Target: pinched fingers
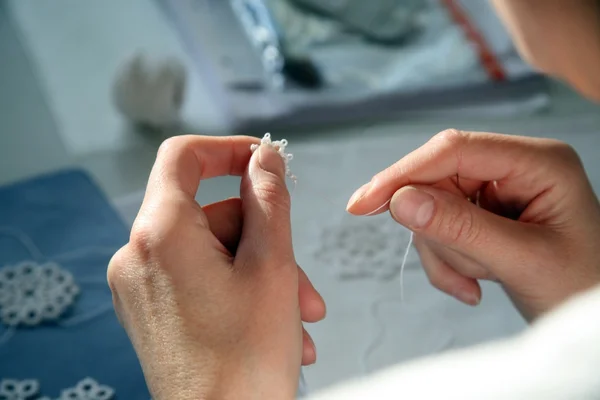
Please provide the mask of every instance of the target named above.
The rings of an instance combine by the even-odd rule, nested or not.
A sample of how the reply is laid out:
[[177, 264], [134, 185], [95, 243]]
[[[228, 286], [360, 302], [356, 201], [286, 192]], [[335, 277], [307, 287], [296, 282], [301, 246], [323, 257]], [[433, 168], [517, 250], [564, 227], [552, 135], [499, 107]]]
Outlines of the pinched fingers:
[[[569, 145], [555, 140], [489, 133], [460, 131], [451, 129], [437, 134], [425, 144], [386, 169], [375, 175], [371, 181], [362, 187], [353, 195], [348, 204], [348, 211], [357, 215], [369, 214], [386, 203], [396, 191], [407, 185], [416, 184], [432, 185], [449, 178], [457, 176], [466, 180], [486, 182], [491, 181], [517, 180], [520, 187], [515, 200], [527, 202], [538, 194], [554, 184], [557, 179], [562, 179], [569, 175], [566, 171], [581, 169], [581, 163], [576, 153]], [[556, 172], [556, 176], [549, 176], [548, 171]]]

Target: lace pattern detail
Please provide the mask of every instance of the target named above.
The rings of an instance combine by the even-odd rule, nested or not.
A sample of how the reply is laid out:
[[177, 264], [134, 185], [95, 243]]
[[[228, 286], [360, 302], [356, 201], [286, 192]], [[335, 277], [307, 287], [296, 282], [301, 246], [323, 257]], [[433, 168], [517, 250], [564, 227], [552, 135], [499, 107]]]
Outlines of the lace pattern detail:
[[36, 398], [39, 392], [40, 386], [38, 381], [30, 379], [20, 381], [12, 379], [3, 379], [0, 383], [0, 400], [27, 400]]
[[88, 377], [78, 383], [75, 387], [63, 390], [60, 397], [56, 400], [109, 400], [113, 398], [114, 394], [114, 390], [107, 386], [98, 384], [94, 379]]
[[[102, 385], [93, 379], [88, 377], [82, 380], [74, 387], [63, 390], [60, 395], [56, 400], [109, 400], [113, 399], [115, 393], [113, 389], [105, 385]], [[10, 379], [3, 379], [0, 383], [0, 400], [54, 400], [48, 396], [40, 396], [40, 385], [37, 380], [29, 379], [21, 381]]]
[[289, 165], [290, 162], [293, 158], [293, 154], [285, 152], [288, 145], [288, 140], [284, 139], [276, 141], [272, 141], [270, 133], [266, 133], [262, 139], [260, 145], [255, 144], [251, 145], [251, 150], [252, 152], [256, 151], [259, 147], [261, 145], [265, 145], [270, 146], [277, 151], [283, 160], [285, 165], [285, 172], [288, 177], [294, 181], [296, 181], [296, 176], [292, 174]]
[[52, 262], [40, 264], [32, 261], [27, 261], [14, 266], [6, 266], [0, 269], [0, 319], [3, 324], [13, 327], [21, 325], [30, 326], [36, 326], [44, 323], [58, 320], [74, 302], [80, 290], [71, 273]]
[[387, 215], [367, 218], [345, 217], [340, 221], [332, 224], [321, 230], [319, 239], [314, 252], [314, 256], [317, 261], [332, 269], [334, 274], [341, 280], [369, 279], [388, 280], [393, 278], [400, 272], [403, 256], [410, 239], [410, 231], [400, 226]]

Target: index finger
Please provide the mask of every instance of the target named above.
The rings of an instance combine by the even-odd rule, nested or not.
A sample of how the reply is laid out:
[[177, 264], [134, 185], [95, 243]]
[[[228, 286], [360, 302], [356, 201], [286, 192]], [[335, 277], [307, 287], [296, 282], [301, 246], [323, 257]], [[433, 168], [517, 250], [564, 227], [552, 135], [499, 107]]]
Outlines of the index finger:
[[[431, 140], [396, 163], [374, 176], [369, 183], [353, 196], [348, 205], [348, 211], [357, 215], [363, 215], [383, 211], [393, 194], [402, 187], [413, 184], [434, 184], [447, 178], [456, 176], [476, 181], [500, 181], [517, 174], [517, 172], [526, 170], [531, 173], [535, 174], [534, 168], [545, 169], [545, 163], [539, 163], [532, 150], [538, 148], [543, 139], [489, 133], [467, 132], [448, 130], [434, 136]], [[529, 186], [528, 190], [538, 190]], [[537, 163], [532, 163], [533, 158]]]
[[144, 202], [151, 199], [159, 201], [165, 197], [194, 199], [198, 190], [201, 180], [228, 175], [241, 176], [245, 170], [252, 154], [250, 148], [252, 144], [259, 143], [259, 139], [247, 136], [233, 136], [219, 137], [192, 135], [184, 135], [170, 138], [163, 142], [158, 152], [157, 157], [149, 178]]

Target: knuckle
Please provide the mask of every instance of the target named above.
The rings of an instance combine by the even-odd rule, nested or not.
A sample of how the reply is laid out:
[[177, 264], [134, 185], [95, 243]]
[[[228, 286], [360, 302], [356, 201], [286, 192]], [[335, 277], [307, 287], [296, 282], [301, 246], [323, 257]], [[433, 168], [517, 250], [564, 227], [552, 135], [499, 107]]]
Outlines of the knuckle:
[[442, 292], [452, 296], [453, 294], [453, 288], [452, 281], [446, 272], [446, 268], [453, 268], [448, 265], [446, 261], [441, 259], [437, 261], [441, 264], [429, 267], [425, 267], [427, 278], [431, 285], [432, 286]]
[[436, 288], [440, 290], [443, 285], [443, 278], [439, 272], [439, 268], [437, 268], [435, 263], [439, 261], [434, 259], [430, 257], [425, 257], [425, 254], [432, 253], [432, 250], [425, 240], [418, 235], [415, 235], [413, 242], [421, 260], [422, 266], [425, 272], [427, 278], [431, 285]]
[[434, 137], [434, 141], [439, 143], [439, 147], [436, 151], [440, 153], [455, 154], [457, 165], [457, 170], [460, 170], [460, 166], [462, 162], [462, 155], [463, 149], [472, 135], [472, 133], [467, 132], [451, 128], [452, 129], [447, 129], [439, 133]]
[[156, 159], [160, 162], [167, 162], [177, 160], [184, 156], [184, 155], [189, 156], [193, 155], [192, 146], [193, 148], [193, 141], [198, 136], [186, 135], [181, 136], [175, 136], [165, 139], [161, 144], [157, 152]]
[[423, 265], [423, 266], [425, 270], [427, 278], [431, 285], [439, 290], [444, 291], [445, 291], [445, 287], [443, 278], [442, 274], [439, 273], [437, 269], [430, 266], [426, 264]]
[[451, 147], [459, 146], [465, 142], [468, 138], [468, 133], [454, 128], [450, 128], [442, 131], [435, 136], [435, 140], [439, 141], [446, 144]]
[[476, 241], [480, 233], [479, 226], [476, 222], [473, 210], [469, 207], [456, 207], [456, 209], [449, 210], [444, 217], [439, 220], [437, 228], [443, 234], [441, 235], [445, 240], [445, 244], [450, 246], [457, 245], [471, 245]]
[[420, 254], [427, 245], [426, 239], [420, 234], [414, 231], [413, 236], [413, 245], [416, 250]]
[[574, 167], [580, 167], [582, 164], [580, 157], [576, 150], [570, 145], [564, 142], [558, 141], [552, 141], [551, 146], [556, 157], [564, 163], [564, 165]]
[[[191, 227], [207, 228], [209, 224], [206, 215], [190, 207], [190, 199], [175, 197], [170, 199], [148, 205], [138, 216], [134, 222], [130, 232], [128, 247], [129, 251], [138, 263], [145, 267], [151, 265], [169, 267], [170, 263], [164, 261], [176, 253], [183, 236], [188, 232]], [[192, 204], [200, 207], [194, 200]]]
[[131, 262], [131, 254], [127, 246], [124, 246], [114, 254], [109, 262], [107, 270], [107, 282], [113, 294], [117, 293], [122, 287], [128, 286], [128, 275], [129, 277], [128, 269]]
[[144, 261], [148, 261], [155, 252], [154, 250], [160, 243], [160, 239], [156, 231], [150, 222], [146, 220], [136, 220], [131, 230], [129, 244], [133, 251]]
[[157, 153], [159, 157], [170, 152], [174, 149], [177, 149], [185, 146], [186, 140], [186, 136], [175, 136], [167, 138], [163, 141], [159, 147]]
[[159, 262], [168, 252], [172, 246], [174, 240], [177, 240], [178, 235], [176, 231], [179, 221], [177, 218], [164, 218], [166, 221], [153, 221], [149, 219], [143, 219], [135, 222], [130, 235], [130, 240], [128, 245], [139, 261], [143, 264], [148, 264], [154, 261]]
[[264, 180], [255, 185], [253, 190], [258, 200], [276, 208], [286, 211], [290, 210], [290, 196], [284, 183], [277, 180]]
[[439, 279], [439, 275], [437, 275], [431, 271], [430, 271], [424, 266], [428, 280], [432, 286], [436, 288], [441, 290], [440, 287], [441, 280]]

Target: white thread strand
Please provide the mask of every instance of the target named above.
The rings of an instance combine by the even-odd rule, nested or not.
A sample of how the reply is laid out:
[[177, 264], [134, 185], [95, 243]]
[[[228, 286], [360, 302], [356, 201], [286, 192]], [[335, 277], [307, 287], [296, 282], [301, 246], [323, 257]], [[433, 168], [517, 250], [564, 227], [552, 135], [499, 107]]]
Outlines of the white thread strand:
[[106, 279], [101, 279], [95, 278], [97, 279], [79, 279], [77, 280], [78, 284], [83, 285], [102, 285], [107, 287], [108, 289], [108, 284]]
[[377, 213], [383, 209], [390, 204], [391, 200], [392, 199], [388, 199], [386, 202], [376, 209], [371, 212], [365, 215], [367, 216], [371, 216]]
[[413, 241], [414, 233], [412, 232], [411, 231], [407, 247], [406, 248], [403, 258], [400, 270], [400, 289], [401, 301], [403, 305], [404, 303], [404, 272], [407, 262], [410, 251]]
[[112, 304], [108, 304], [103, 307], [99, 307], [99, 308], [87, 314], [80, 315], [76, 316], [64, 321], [59, 321], [58, 324], [63, 327], [73, 327], [93, 320], [113, 310]]
[[[65, 321], [59, 321], [57, 324], [62, 327], [66, 328], [75, 327], [87, 322], [89, 322], [104, 315], [105, 314], [113, 310], [112, 304], [100, 307], [96, 310], [88, 314], [76, 316], [69, 319]], [[12, 339], [15, 334], [17, 329], [12, 327], [8, 327], [0, 337], [0, 347], [5, 345]]]
[[83, 257], [94, 253], [111, 255], [115, 253], [117, 249], [106, 247], [84, 247], [86, 248], [81, 248], [63, 253], [58, 254], [48, 257], [49, 259], [65, 261], [66, 260], [79, 257]]
[[[34, 243], [32, 239], [25, 233], [17, 229], [6, 226], [0, 226], [0, 234], [12, 238], [18, 242], [24, 247], [36, 264], [44, 260], [48, 259]], [[69, 327], [76, 326], [101, 316], [113, 309], [112, 302], [90, 313], [73, 317], [65, 321], [58, 321], [58, 325], [65, 327]], [[71, 259], [88, 254], [97, 253], [111, 254], [116, 250], [106, 247], [90, 247], [88, 248], [82, 248], [67, 252], [55, 255], [49, 259]], [[11, 340], [16, 332], [15, 327], [8, 327], [0, 336], [0, 346], [4, 345]], [[107, 284], [102, 280], [87, 280], [86, 283], [99, 284]], [[73, 288], [76, 289], [75, 297], [79, 290], [73, 283]], [[44, 263], [44, 265], [55, 265], [52, 263]], [[30, 264], [29, 260], [21, 264]], [[65, 272], [68, 276], [71, 276], [70, 272]]]
[[12, 327], [8, 327], [0, 337], [0, 346], [2, 346], [8, 342], [14, 335], [16, 331], [16, 329]]
[[375, 301], [371, 306], [371, 314], [375, 319], [375, 323], [377, 331], [374, 340], [371, 341], [363, 354], [362, 361], [363, 367], [367, 375], [370, 371], [368, 363], [371, 356], [379, 346], [380, 342], [385, 336], [385, 328], [384, 324], [380, 322], [379, 315], [379, 309], [384, 303], [389, 302], [393, 302], [393, 299], [384, 299], [386, 298]]
[[[335, 202], [330, 198], [324, 194], [316, 190], [316, 189], [305, 186], [303, 186], [303, 190], [311, 192], [316, 195], [320, 197], [335, 207], [341, 207], [345, 208], [345, 205], [339, 204]], [[295, 180], [295, 188], [297, 187], [297, 183]]]
[[297, 187], [297, 179], [293, 179], [293, 187], [291, 191], [290, 193], [289, 191], [290, 197], [291, 198], [295, 191]]
[[[398, 298], [392, 297], [390, 298], [381, 298], [373, 302], [370, 308], [371, 312], [370, 314], [375, 320], [376, 333], [372, 341], [370, 341], [363, 354], [362, 359], [362, 366], [366, 374], [373, 372], [372, 366], [369, 366], [369, 361], [375, 353], [382, 345], [382, 341], [390, 334], [382, 320], [381, 309], [385, 304], [398, 304]], [[455, 335], [449, 330], [449, 336], [442, 339], [439, 344], [431, 348], [431, 351], [436, 353], [451, 348], [455, 345], [456, 339]], [[400, 298], [400, 300], [400, 307], [405, 307]]]
[[10, 227], [0, 227], [0, 233], [6, 236], [11, 237], [20, 242], [27, 250], [33, 258], [37, 261], [41, 261], [44, 257], [40, 249], [36, 246], [31, 238], [25, 233], [17, 229]]
[[[377, 330], [378, 332], [375, 338], [369, 345], [365, 351], [363, 359], [363, 366], [367, 374], [369, 371], [368, 361], [371, 355], [378, 347], [380, 340], [385, 337], [385, 330], [378, 318], [379, 307], [384, 303], [394, 301], [391, 299], [381, 299], [372, 304], [371, 309], [371, 313], [376, 320]], [[403, 256], [403, 258], [400, 270], [400, 299], [401, 305], [405, 305], [404, 292], [404, 272], [408, 259], [414, 236], [414, 232], [411, 232], [407, 246]]]

